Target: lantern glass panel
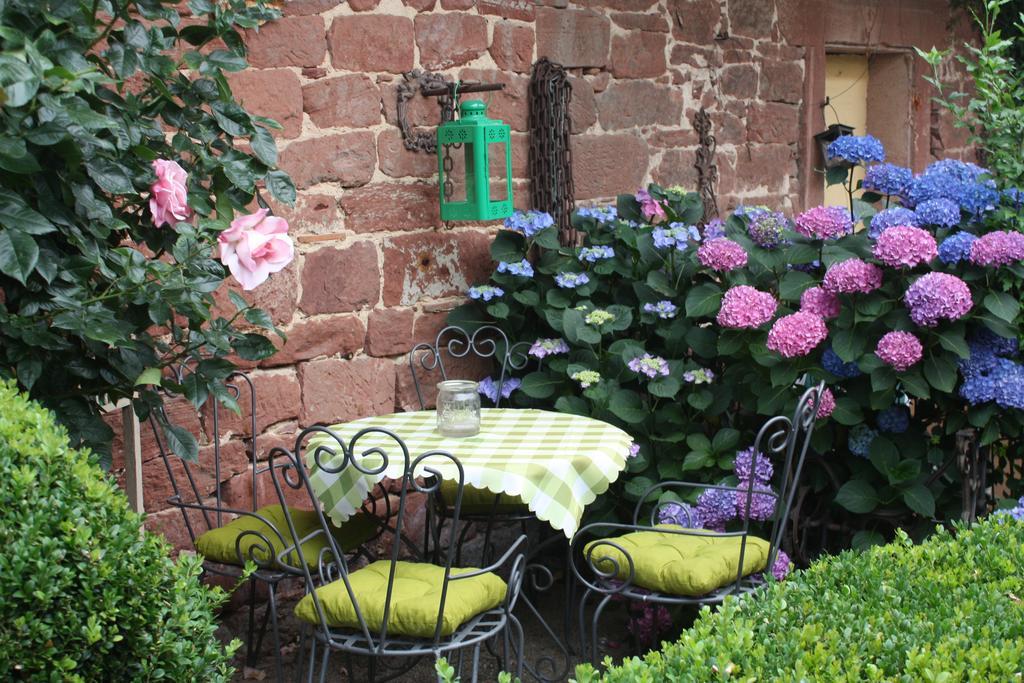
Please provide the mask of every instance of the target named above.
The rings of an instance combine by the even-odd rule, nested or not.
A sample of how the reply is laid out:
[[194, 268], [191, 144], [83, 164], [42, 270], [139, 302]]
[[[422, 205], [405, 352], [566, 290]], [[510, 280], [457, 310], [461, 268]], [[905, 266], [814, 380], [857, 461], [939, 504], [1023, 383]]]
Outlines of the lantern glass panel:
[[452, 163], [451, 170], [445, 172], [445, 178], [449, 183], [447, 187], [451, 193], [445, 196], [445, 200], [449, 202], [466, 202], [472, 193], [467, 183], [467, 159], [472, 165], [472, 143], [462, 143], [460, 144], [444, 145], [445, 150]]
[[507, 166], [506, 159], [506, 142], [488, 144], [488, 160], [489, 168], [488, 177], [490, 181], [490, 202], [503, 201], [509, 199]]

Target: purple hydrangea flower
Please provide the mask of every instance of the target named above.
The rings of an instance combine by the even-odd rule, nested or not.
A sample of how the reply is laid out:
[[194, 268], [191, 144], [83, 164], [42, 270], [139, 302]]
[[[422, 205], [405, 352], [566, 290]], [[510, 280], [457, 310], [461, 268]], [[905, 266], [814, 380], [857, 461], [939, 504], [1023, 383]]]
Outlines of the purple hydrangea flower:
[[904, 406], [892, 406], [879, 412], [876, 419], [877, 426], [881, 432], [900, 434], [906, 432], [909, 427], [910, 421], [909, 411]]
[[923, 352], [922, 345], [916, 336], [909, 332], [897, 331], [892, 331], [885, 334], [877, 343], [875, 353], [881, 360], [898, 372], [903, 372], [921, 360]]
[[848, 449], [854, 455], [864, 458], [869, 458], [871, 444], [878, 436], [878, 432], [864, 424], [859, 424], [851, 428], [848, 437]]
[[920, 223], [924, 225], [932, 225], [944, 227], [952, 227], [960, 222], [960, 206], [954, 201], [943, 198], [936, 198], [919, 203], [915, 209], [915, 213]]
[[777, 310], [777, 302], [772, 294], [758, 290], [748, 285], [741, 285], [730, 288], [723, 297], [716, 320], [718, 324], [724, 327], [736, 329], [751, 329], [759, 327], [771, 320]]
[[850, 213], [846, 208], [835, 206], [817, 206], [798, 215], [795, 219], [795, 231], [809, 238], [825, 240], [838, 238], [851, 233], [853, 229], [853, 225]]
[[975, 235], [965, 231], [958, 231], [945, 239], [938, 247], [938, 257], [945, 265], [953, 265], [969, 259], [972, 246], [977, 238]]
[[748, 232], [753, 242], [764, 249], [774, 249], [783, 243], [783, 232], [789, 228], [789, 223], [785, 215], [780, 212], [773, 212], [765, 210], [752, 214], [749, 219]]
[[746, 266], [748, 258], [747, 254], [741, 245], [727, 238], [716, 238], [704, 242], [697, 252], [698, 259], [703, 266], [718, 271], [725, 272]]
[[537, 358], [543, 358], [550, 355], [556, 355], [568, 353], [570, 350], [566, 342], [561, 338], [538, 338], [531, 346], [528, 353]]
[[774, 473], [774, 468], [769, 458], [762, 453], [758, 453], [756, 459], [756, 466], [754, 466], [755, 458], [755, 449], [751, 447], [737, 453], [735, 459], [733, 468], [736, 475], [741, 481], [748, 481], [753, 473], [756, 483], [769, 484]]
[[758, 215], [769, 212], [770, 210], [766, 205], [747, 205], [739, 204], [734, 210], [734, 215], [741, 217], [752, 218]]
[[642, 309], [646, 312], [656, 314], [659, 319], [672, 319], [678, 314], [678, 307], [670, 301], [663, 300], [656, 303], [645, 303]]
[[554, 225], [554, 221], [549, 213], [533, 210], [527, 211], [517, 211], [504, 220], [504, 227], [509, 230], [523, 234], [526, 238], [531, 238], [541, 231]]
[[908, 226], [893, 226], [882, 233], [877, 239], [873, 248], [873, 255], [884, 264], [891, 267], [910, 268], [930, 261], [937, 256], [937, 246], [934, 237], [926, 231], [920, 228]]
[[840, 313], [841, 309], [841, 303], [836, 295], [819, 287], [811, 287], [803, 292], [800, 299], [800, 310], [821, 316], [822, 318], [829, 319], [837, 317]]
[[869, 135], [858, 136], [852, 135], [843, 135], [829, 144], [826, 157], [830, 160], [838, 158], [853, 164], [865, 164], [869, 162], [882, 162], [885, 158], [885, 152], [882, 144], [876, 137]]
[[819, 401], [818, 409], [816, 413], [816, 419], [826, 419], [833, 413], [836, 406], [836, 402], [835, 397], [830, 388], [826, 387], [822, 392]]
[[736, 517], [735, 491], [720, 489], [707, 489], [698, 496], [697, 505], [697, 511], [706, 529], [721, 532], [725, 530], [725, 524]]
[[634, 442], [630, 444], [629, 449], [628, 458], [634, 458], [639, 454], [640, 450], [640, 446], [638, 443]]
[[995, 231], [983, 235], [973, 242], [969, 256], [970, 262], [976, 265], [990, 267], [998, 267], [1011, 264], [1024, 259], [1024, 233], [1009, 231]]
[[944, 273], [931, 272], [918, 279], [907, 289], [904, 299], [912, 319], [916, 324], [927, 327], [934, 327], [942, 320], [954, 321], [968, 313], [973, 305], [970, 289], [965, 282], [956, 276]]
[[627, 364], [628, 368], [634, 372], [645, 375], [650, 378], [654, 378], [658, 376], [669, 376], [669, 367], [667, 361], [663, 358], [644, 353], [644, 355], [630, 360]]
[[505, 291], [498, 287], [487, 285], [481, 285], [470, 288], [467, 293], [470, 299], [481, 300], [485, 302], [489, 302], [493, 299], [502, 297]]
[[892, 207], [878, 212], [870, 220], [870, 225], [868, 231], [869, 238], [873, 239], [877, 239], [887, 228], [899, 225], [903, 225], [916, 227], [920, 227], [920, 221], [915, 212], [909, 209], [902, 207]]
[[747, 500], [749, 481], [740, 481], [738, 486], [741, 490], [735, 492], [736, 514], [738, 518], [743, 519], [749, 516], [749, 519], [757, 521], [767, 521], [775, 511], [776, 503], [776, 498], [771, 488], [755, 481], [749, 507]]
[[528, 260], [524, 259], [522, 261], [510, 263], [502, 261], [498, 263], [497, 271], [500, 273], [509, 273], [507, 274], [523, 277], [531, 277], [535, 274], [532, 265]]
[[792, 562], [790, 558], [783, 550], [779, 549], [776, 556], [776, 559], [772, 566], [771, 571], [774, 578], [778, 581], [784, 580], [790, 574]]
[[663, 524], [672, 524], [680, 526], [684, 528], [696, 529], [703, 528], [702, 521], [698, 509], [693, 507], [686, 503], [676, 502], [669, 502], [660, 506], [658, 510], [658, 523]]
[[569, 289], [576, 288], [589, 282], [589, 278], [586, 273], [563, 272], [556, 275], [555, 278], [556, 283], [559, 287]]
[[715, 238], [725, 237], [725, 222], [719, 218], [713, 218], [704, 226], [703, 237], [706, 240], [717, 239]]
[[828, 332], [824, 319], [820, 316], [803, 311], [798, 312], [778, 318], [769, 331], [766, 343], [767, 348], [778, 353], [787, 358], [804, 357], [828, 337]]
[[[499, 399], [499, 389], [498, 382], [491, 377], [487, 377], [478, 382], [478, 393], [490, 399], [493, 403], [497, 404]], [[522, 382], [519, 378], [507, 378], [501, 383], [500, 392], [500, 398], [508, 398], [516, 389], [520, 387]]]
[[714, 381], [715, 375], [710, 369], [702, 368], [697, 368], [699, 369], [683, 372], [683, 378], [685, 382], [699, 385], [700, 384], [709, 384]]
[[863, 189], [877, 192], [886, 195], [900, 195], [913, 178], [911, 169], [888, 163], [878, 163], [867, 168], [862, 185]]
[[876, 266], [855, 258], [836, 263], [830, 266], [823, 279], [822, 289], [833, 294], [846, 293], [868, 293], [880, 287], [882, 283], [882, 270]]

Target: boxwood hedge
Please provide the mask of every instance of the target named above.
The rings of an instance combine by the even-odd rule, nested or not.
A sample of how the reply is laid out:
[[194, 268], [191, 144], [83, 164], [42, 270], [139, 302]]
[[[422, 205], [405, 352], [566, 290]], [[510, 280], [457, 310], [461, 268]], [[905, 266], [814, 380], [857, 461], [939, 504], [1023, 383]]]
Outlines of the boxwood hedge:
[[970, 528], [941, 529], [923, 544], [915, 545], [903, 534], [893, 543], [861, 552], [850, 551], [823, 559], [781, 583], [773, 583], [749, 597], [727, 600], [718, 612], [705, 609], [678, 641], [642, 658], [633, 658], [600, 674], [587, 665], [577, 669], [578, 683], [621, 683], [703, 681], [921, 681], [951, 683], [958, 681], [1020, 681], [1024, 662], [1024, 523], [996, 516]]
[[215, 639], [213, 611], [224, 594], [206, 588], [196, 579], [201, 566], [195, 556], [184, 556], [175, 564], [162, 537], [140, 532], [142, 517], [129, 509], [126, 498], [97, 466], [94, 454], [69, 448], [66, 430], [56, 424], [52, 414], [18, 393], [12, 381], [0, 382], [0, 680], [81, 681], [224, 681], [230, 679], [229, 657], [238, 644], [225, 648]]

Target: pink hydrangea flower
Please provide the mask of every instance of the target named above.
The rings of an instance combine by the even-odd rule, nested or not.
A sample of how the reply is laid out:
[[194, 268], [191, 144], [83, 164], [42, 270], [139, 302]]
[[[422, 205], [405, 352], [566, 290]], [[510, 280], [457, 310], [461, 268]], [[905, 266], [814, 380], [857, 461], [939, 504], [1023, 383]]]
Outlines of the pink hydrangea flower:
[[220, 259], [246, 291], [252, 290], [266, 280], [270, 274], [281, 270], [291, 262], [294, 256], [294, 249], [291, 238], [287, 235], [288, 223], [282, 218], [268, 215], [268, 209], [260, 209], [252, 214], [238, 217], [231, 222], [230, 227], [219, 235]]
[[824, 320], [821, 316], [804, 311], [797, 312], [780, 318], [774, 323], [768, 334], [766, 345], [768, 349], [775, 351], [787, 358], [800, 357], [805, 356], [827, 338], [828, 332]]
[[645, 219], [654, 224], [656, 224], [666, 219], [667, 215], [659, 202], [651, 196], [649, 192], [645, 190], [640, 190], [636, 193], [635, 198], [641, 205], [641, 213]]
[[921, 360], [923, 351], [922, 344], [914, 334], [901, 331], [893, 331], [884, 335], [879, 341], [876, 347], [875, 353], [881, 360], [898, 372], [903, 372]]
[[874, 244], [873, 255], [884, 264], [891, 267], [899, 267], [910, 268], [930, 261], [937, 256], [937, 244], [933, 236], [925, 230], [911, 226], [892, 226], [881, 233]]
[[1010, 264], [1024, 259], [1024, 234], [1010, 231], [994, 231], [980, 237], [971, 244], [969, 258], [970, 262], [976, 265], [990, 267], [998, 267]]
[[187, 220], [191, 214], [191, 210], [187, 204], [187, 173], [177, 162], [158, 158], [151, 163], [158, 179], [150, 187], [151, 194], [149, 202], [149, 206], [155, 226], [160, 227], [165, 224], [172, 225], [177, 222]]
[[838, 316], [841, 310], [841, 305], [837, 296], [819, 287], [811, 287], [803, 292], [800, 299], [800, 310], [810, 313], [818, 315], [826, 319], [830, 319]]
[[969, 287], [963, 280], [951, 274], [934, 272], [923, 275], [908, 287], [904, 299], [912, 319], [916, 324], [927, 327], [935, 327], [940, 320], [957, 320], [970, 311], [973, 302]]
[[816, 416], [819, 419], [824, 419], [830, 417], [836, 406], [835, 398], [831, 389], [826, 387], [821, 395]]
[[880, 287], [882, 283], [882, 270], [876, 266], [855, 258], [836, 263], [830, 266], [823, 279], [822, 288], [826, 291], [834, 294], [845, 293], [868, 293]]
[[722, 237], [707, 241], [698, 248], [697, 255], [698, 259], [702, 265], [717, 271], [728, 271], [746, 266], [748, 258], [747, 254], [741, 245], [727, 238]]
[[753, 287], [745, 285], [731, 287], [724, 295], [716, 320], [722, 327], [741, 329], [758, 327], [771, 320], [777, 310], [777, 302], [772, 294], [760, 291]]
[[849, 211], [844, 208], [836, 206], [818, 206], [799, 214], [795, 219], [795, 230], [802, 235], [816, 239], [834, 239], [852, 232], [853, 226]]

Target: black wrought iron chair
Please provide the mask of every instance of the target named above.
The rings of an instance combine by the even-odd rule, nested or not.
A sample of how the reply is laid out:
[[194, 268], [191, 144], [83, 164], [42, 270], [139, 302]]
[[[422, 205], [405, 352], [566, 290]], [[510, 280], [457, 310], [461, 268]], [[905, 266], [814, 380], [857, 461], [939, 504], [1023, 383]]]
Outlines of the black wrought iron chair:
[[[168, 419], [161, 406], [147, 418], [159, 453], [165, 466], [172, 492], [166, 502], [182, 511], [186, 528], [196, 552], [202, 556], [204, 572], [212, 575], [240, 578], [248, 561], [256, 564], [256, 571], [250, 575], [248, 589], [248, 620], [246, 644], [246, 664], [255, 667], [269, 623], [273, 640], [275, 669], [278, 680], [283, 680], [276, 597], [281, 580], [303, 576], [297, 567], [277, 562], [277, 554], [291, 542], [285, 523], [287, 511], [294, 523], [306, 529], [319, 525], [315, 513], [310, 510], [293, 509], [282, 503], [259, 504], [264, 482], [274, 473], [259, 461], [255, 384], [246, 373], [237, 372], [228, 376], [224, 383], [236, 401], [245, 390], [252, 410], [246, 421], [247, 456], [251, 464], [251, 507], [243, 509], [225, 503], [223, 481], [220, 407], [214, 401], [208, 416], [211, 423], [212, 462], [188, 462], [171, 453], [159, 423], [166, 424]], [[391, 512], [387, 495], [368, 500], [359, 514], [343, 527], [332, 529], [337, 547], [342, 551], [371, 560], [374, 556], [366, 547], [380, 535]], [[265, 584], [269, 597], [266, 610], [256, 632], [257, 583]], [[320, 547], [314, 544], [301, 547], [305, 562], [316, 564]], [[180, 384], [185, 378], [187, 367], [176, 368], [174, 379]], [[200, 484], [212, 474], [212, 484]]]
[[[299, 434], [294, 452], [279, 447], [272, 450], [267, 466], [281, 475], [271, 477], [281, 501], [288, 499], [288, 487], [305, 492], [315, 505], [317, 500], [304, 464], [332, 476], [350, 475], [376, 477], [383, 472], [400, 473], [397, 505], [389, 556], [357, 570], [352, 568], [320, 508], [316, 508], [320, 527], [305, 532], [291, 514], [286, 512], [291, 545], [277, 556], [282, 563], [297, 549], [311, 543], [321, 544], [317, 565], [298, 563], [306, 578], [307, 594], [295, 607], [296, 617], [313, 627], [306, 679], [312, 682], [317, 663], [317, 649], [322, 647], [319, 681], [325, 681], [332, 651], [369, 658], [367, 679], [375, 681], [379, 669], [385, 673], [382, 681], [399, 677], [424, 657], [440, 658], [472, 647], [472, 681], [476, 681], [481, 646], [500, 639], [503, 664], [521, 669], [523, 629], [513, 614], [523, 578], [525, 535], [518, 538], [498, 560], [483, 568], [455, 568], [451, 552], [439, 563], [402, 561], [402, 527], [410, 493], [436, 494], [446, 479], [454, 482], [449, 543], [454, 543], [464, 487], [464, 470], [456, 457], [444, 451], [430, 451], [413, 457], [400, 437], [383, 428], [364, 428], [347, 443], [325, 426], [313, 426]], [[345, 657], [349, 680], [355, 680], [350, 657]], [[505, 581], [496, 572], [504, 568], [509, 570]]]
[[[527, 367], [529, 344], [523, 341], [512, 345], [504, 331], [494, 325], [484, 325], [471, 332], [457, 326], [447, 326], [438, 333], [433, 343], [424, 342], [416, 345], [409, 354], [409, 367], [420, 409], [425, 409], [432, 405], [436, 393], [424, 385], [427, 375], [439, 381], [447, 380], [453, 365], [473, 359], [492, 361], [497, 379], [493, 381], [495, 401], [482, 397], [483, 407], [500, 408], [507, 397], [503, 394], [513, 371], [520, 371]], [[524, 534], [533, 515], [520, 498], [466, 485], [462, 503], [462, 526], [456, 544], [456, 562], [461, 561], [461, 552], [472, 523], [482, 524], [484, 528], [483, 550], [485, 559], [490, 551], [492, 534], [496, 525], [518, 525]], [[453, 496], [451, 490], [454, 482], [443, 482], [434, 499], [434, 505], [429, 513], [437, 516], [437, 520], [430, 520], [425, 529], [439, 531], [451, 518]]]
[[[767, 421], [756, 436], [750, 471], [757, 472], [758, 458], [782, 457], [778, 493], [757, 487], [753, 475], [743, 487], [674, 481], [661, 482], [647, 489], [636, 505], [631, 524], [592, 523], [579, 530], [571, 542], [572, 570], [584, 593], [577, 607], [580, 644], [584, 658], [588, 656], [596, 666], [598, 662], [598, 627], [603, 612], [612, 600], [634, 600], [666, 606], [719, 604], [729, 595], [748, 593], [764, 583], [762, 572], [771, 570], [779, 552], [810, 441], [824, 384], [805, 389], [791, 418], [779, 415]], [[687, 511], [686, 525], [658, 523], [666, 506], [679, 503], [661, 498], [650, 510], [647, 524], [640, 523], [651, 497], [674, 489], [722, 491], [733, 497], [742, 527], [731, 532], [689, 528], [697, 525]], [[752, 534], [750, 528], [755, 496], [771, 504], [773, 510], [766, 540]], [[596, 596], [600, 597], [587, 629], [588, 602]]]

